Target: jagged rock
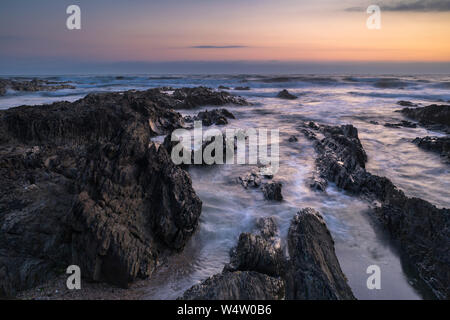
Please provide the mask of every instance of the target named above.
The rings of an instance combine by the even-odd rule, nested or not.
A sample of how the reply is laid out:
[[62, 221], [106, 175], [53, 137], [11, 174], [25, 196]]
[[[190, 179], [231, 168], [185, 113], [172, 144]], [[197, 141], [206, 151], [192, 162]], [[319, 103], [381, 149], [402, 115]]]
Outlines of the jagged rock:
[[7, 79], [0, 79], [0, 96], [6, 94], [6, 89], [11, 89], [17, 91], [29, 91], [33, 92], [38, 91], [53, 91], [63, 89], [75, 89], [74, 85], [70, 85], [65, 82], [54, 82], [46, 80], [35, 79], [28, 81], [23, 81]]
[[228, 122], [227, 118], [230, 119], [235, 119], [234, 115], [226, 109], [215, 109], [208, 111], [208, 110], [201, 112], [198, 113], [198, 115], [192, 118], [187, 120], [188, 122], [197, 121], [202, 121], [202, 125], [206, 126], [210, 126], [214, 124], [219, 125], [223, 125], [228, 124]]
[[402, 101], [398, 101], [397, 104], [398, 105], [406, 107], [418, 106], [417, 105], [409, 101], [408, 101], [400, 100]]
[[265, 199], [268, 200], [282, 201], [283, 198], [281, 193], [282, 185], [281, 183], [277, 182], [271, 182], [267, 183], [264, 183], [261, 188], [263, 192]]
[[217, 88], [220, 90], [230, 90], [230, 87], [225, 86], [221, 85]]
[[281, 91], [277, 94], [277, 96], [278, 98], [292, 100], [297, 99], [298, 97], [288, 92], [289, 91], [285, 89]]
[[277, 239], [279, 231], [275, 221], [274, 217], [266, 217], [264, 218], [258, 218], [256, 222], [256, 226], [259, 233], [264, 239], [274, 242]]
[[89, 280], [105, 281], [125, 287], [134, 279], [151, 276], [162, 255], [181, 250], [196, 228], [201, 210], [201, 202], [194, 192], [188, 173], [173, 164], [164, 146], [148, 142], [157, 133], [167, 133], [183, 124], [181, 115], [165, 107], [163, 97], [158, 89], [139, 92], [91, 94], [73, 103], [61, 102], [40, 106], [24, 106], [0, 111], [0, 172], [3, 180], [0, 188], [0, 295], [14, 295], [16, 291], [34, 286], [54, 276], [72, 264], [80, 265], [83, 277]]
[[277, 236], [278, 232], [274, 219], [270, 218], [262, 218], [258, 220], [257, 224], [259, 234], [247, 233], [242, 233], [239, 238], [238, 244], [232, 251], [230, 255], [230, 263], [226, 266], [224, 270], [229, 271], [254, 271], [277, 277], [282, 275], [285, 265], [285, 259], [281, 248], [281, 244], [280, 240]]
[[424, 107], [410, 108], [405, 108], [400, 111], [402, 113], [406, 116], [413, 119], [418, 121], [423, 126], [430, 129], [437, 130], [441, 130], [445, 132], [450, 132], [450, 105], [438, 105], [435, 104]]
[[286, 277], [286, 299], [299, 300], [297, 299], [318, 300], [344, 300], [355, 299], [351, 290], [347, 283], [347, 280], [341, 269], [334, 250], [334, 242], [328, 229], [320, 213], [310, 208], [307, 208], [302, 210], [294, 216], [289, 229], [288, 239], [289, 257], [290, 255], [289, 268]]
[[444, 157], [450, 162], [450, 137], [434, 137], [426, 136], [428, 137], [419, 138], [419, 137], [414, 139], [412, 142], [416, 144], [421, 148], [439, 153], [440, 155]]
[[250, 87], [246, 86], [245, 87], [239, 86], [237, 87], [235, 87], [234, 90], [245, 91], [251, 90], [250, 89]]
[[195, 285], [186, 291], [180, 299], [185, 300], [280, 300], [284, 298], [285, 286], [284, 281], [261, 273], [250, 271], [238, 271], [234, 272], [224, 272], [211, 277], [199, 284]]
[[384, 126], [387, 127], [396, 128], [403, 127], [412, 128], [416, 128], [417, 126], [417, 124], [409, 121], [403, 120], [401, 122], [397, 123], [385, 123]]
[[317, 171], [320, 177], [335, 183], [339, 187], [355, 194], [361, 195], [368, 199], [377, 200], [381, 205], [373, 209], [374, 216], [399, 243], [402, 251], [420, 276], [439, 299], [448, 299], [450, 295], [450, 271], [448, 267], [450, 260], [450, 209], [439, 209], [426, 201], [418, 198], [409, 198], [388, 179], [370, 174], [365, 169], [365, 164], [367, 157], [357, 135], [357, 129], [350, 125], [338, 127], [320, 126], [318, 130], [326, 137], [321, 140], [315, 139], [315, 147], [318, 154], [316, 161]]
[[195, 88], [186, 88], [176, 89], [173, 93], [171, 97], [176, 100], [170, 107], [174, 109], [191, 109], [200, 106], [208, 105], [212, 105], [219, 106], [228, 104], [243, 105], [250, 105], [244, 98], [233, 96], [229, 93], [224, 91], [214, 91], [209, 88], [203, 87], [197, 87]]

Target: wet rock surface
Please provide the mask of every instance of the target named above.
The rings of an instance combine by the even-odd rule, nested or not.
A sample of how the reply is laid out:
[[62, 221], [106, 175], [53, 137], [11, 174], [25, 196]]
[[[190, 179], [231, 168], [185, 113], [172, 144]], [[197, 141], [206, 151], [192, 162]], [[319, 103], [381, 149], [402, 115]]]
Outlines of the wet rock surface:
[[249, 105], [249, 103], [244, 99], [240, 97], [234, 96], [227, 92], [221, 91], [215, 91], [209, 88], [203, 87], [197, 87], [193, 88], [186, 88], [176, 89], [170, 97], [174, 100], [170, 106], [171, 108], [176, 109], [191, 109], [200, 106], [209, 105], [220, 106], [228, 104], [241, 105]]
[[261, 189], [263, 192], [265, 199], [268, 200], [282, 201], [283, 200], [282, 193], [281, 195], [282, 184], [278, 182], [270, 182], [262, 185]]
[[92, 94], [72, 103], [61, 102], [40, 106], [24, 106], [0, 111], [0, 172], [3, 180], [0, 189], [0, 295], [13, 296], [16, 292], [39, 284], [65, 271], [68, 265], [75, 264], [81, 267], [83, 278], [94, 281], [104, 281], [123, 287], [136, 279], [150, 276], [161, 259], [168, 254], [182, 249], [197, 227], [202, 204], [192, 188], [191, 179], [187, 172], [173, 164], [164, 146], [150, 143], [150, 138], [158, 133], [168, 133], [184, 124], [180, 114], [166, 107], [166, 97], [157, 89], [140, 92]]
[[281, 247], [281, 243], [278, 234], [278, 230], [273, 217], [258, 219], [257, 223], [258, 231], [256, 234], [250, 233], [242, 233], [239, 238], [237, 246], [232, 250], [231, 255], [230, 262], [224, 269], [228, 271], [255, 271], [272, 276], [278, 277], [282, 275], [285, 267], [285, 259]]
[[246, 86], [237, 86], [239, 87], [235, 87], [234, 90], [242, 91], [246, 91], [250, 90], [250, 87]]
[[409, 198], [387, 178], [373, 175], [365, 170], [366, 154], [359, 140], [356, 128], [351, 125], [333, 127], [320, 125], [315, 129], [305, 129], [312, 127], [304, 123], [302, 130], [307, 131], [313, 131], [324, 136], [324, 139], [312, 138], [318, 155], [316, 160], [317, 176], [325, 180], [335, 183], [338, 187], [371, 200], [376, 200], [379, 204], [373, 210], [373, 215], [399, 244], [401, 249], [422, 280], [426, 283], [438, 298], [447, 300], [450, 296], [450, 271], [448, 267], [450, 260], [450, 209], [440, 209], [426, 201], [418, 198]]
[[210, 277], [201, 283], [188, 289], [180, 299], [185, 300], [281, 300], [284, 296], [284, 281], [257, 272], [249, 271], [238, 271], [234, 272], [223, 272]]
[[445, 158], [448, 163], [450, 163], [450, 137], [437, 137], [428, 136], [421, 138], [417, 138], [413, 140], [413, 143], [417, 144], [420, 148], [438, 153], [443, 157]]
[[398, 128], [402, 127], [411, 128], [416, 128], [417, 126], [417, 124], [409, 121], [403, 120], [397, 123], [385, 123], [384, 125], [385, 127]]
[[54, 91], [62, 89], [75, 89], [74, 85], [70, 85], [65, 82], [58, 82], [39, 79], [27, 80], [0, 79], [0, 96], [5, 95], [7, 90], [10, 89], [16, 91], [26, 91], [30, 92], [43, 91]]
[[206, 126], [210, 126], [214, 124], [217, 125], [224, 125], [228, 124], [228, 120], [226, 119], [235, 119], [235, 117], [231, 112], [226, 109], [222, 108], [223, 109], [215, 109], [208, 111], [208, 110], [200, 112], [199, 112], [197, 116], [184, 119], [188, 122], [198, 121], [202, 121], [202, 125]]
[[334, 242], [322, 216], [316, 211], [310, 208], [303, 209], [294, 216], [289, 229], [288, 238], [288, 244], [290, 260], [286, 278], [286, 299], [295, 300], [348, 300], [355, 299], [351, 290], [347, 283], [346, 278], [341, 269], [334, 250]]
[[281, 91], [277, 94], [277, 97], [281, 99], [294, 100], [298, 98], [298, 97], [290, 93], [289, 92], [289, 91], [285, 89]]
[[450, 105], [438, 105], [434, 104], [429, 106], [424, 107], [410, 108], [405, 108], [399, 111], [405, 116], [418, 121], [423, 126], [432, 130], [439, 130], [450, 134]]

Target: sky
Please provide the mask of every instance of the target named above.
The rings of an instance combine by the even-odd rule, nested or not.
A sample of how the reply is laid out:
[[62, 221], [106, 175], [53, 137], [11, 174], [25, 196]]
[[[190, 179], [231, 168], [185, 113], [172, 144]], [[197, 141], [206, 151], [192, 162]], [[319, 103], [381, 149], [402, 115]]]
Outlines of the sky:
[[[410, 70], [414, 72], [450, 72], [450, 0], [253, 0], [85, 0], [81, 1], [71, 0], [0, 0], [0, 74], [69, 73], [85, 72], [100, 73], [116, 72], [127, 73], [168, 72], [172, 73], [193, 71], [221, 73], [260, 70], [273, 72], [340, 72], [347, 70], [380, 72]], [[68, 30], [66, 26], [66, 8], [74, 3], [81, 8], [81, 30]], [[365, 24], [369, 15], [366, 10], [372, 3], [381, 7], [381, 30], [369, 30]]]

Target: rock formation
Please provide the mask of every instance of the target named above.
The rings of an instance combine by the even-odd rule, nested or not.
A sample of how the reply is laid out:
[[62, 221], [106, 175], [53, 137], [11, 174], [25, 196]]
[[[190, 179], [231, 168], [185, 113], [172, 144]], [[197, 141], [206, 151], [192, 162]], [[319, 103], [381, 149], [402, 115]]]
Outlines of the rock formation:
[[298, 98], [298, 97], [288, 92], [289, 91], [285, 89], [281, 91], [277, 94], [277, 96], [278, 98], [290, 100], [294, 100]]
[[316, 211], [310, 208], [305, 208], [295, 215], [289, 228], [288, 241], [289, 254], [290, 258], [289, 267], [286, 277], [286, 299], [297, 300], [348, 300], [355, 299], [351, 290], [347, 283], [346, 278], [341, 269], [334, 250], [334, 242], [322, 216]]
[[[371, 200], [376, 200], [379, 204], [373, 211], [374, 215], [378, 220], [399, 243], [401, 248], [417, 272], [438, 298], [445, 299], [450, 298], [450, 270], [448, 266], [450, 262], [450, 209], [439, 209], [425, 200], [407, 197], [402, 191], [395, 187], [389, 179], [373, 175], [365, 170], [365, 164], [367, 156], [358, 137], [357, 129], [351, 125], [346, 125], [338, 127], [305, 124], [301, 132], [311, 132], [307, 135], [314, 141], [318, 156], [316, 160], [317, 171], [315, 175], [323, 182], [327, 180], [335, 183], [338, 187]], [[325, 137], [319, 140], [318, 135]]]
[[75, 89], [75, 87], [64, 82], [57, 82], [39, 79], [33, 79], [28, 81], [24, 80], [0, 79], [0, 96], [5, 95], [7, 89], [11, 89], [17, 91], [27, 91], [31, 92], [40, 91], [53, 91], [63, 89]]
[[172, 96], [157, 89], [111, 93], [91, 94], [73, 103], [61, 102], [39, 106], [23, 106], [0, 111], [0, 172], [3, 180], [0, 189], [0, 296], [13, 296], [16, 292], [36, 285], [64, 271], [71, 264], [80, 265], [83, 278], [88, 280], [104, 281], [124, 287], [137, 278], [149, 277], [165, 255], [181, 250], [196, 229], [202, 204], [192, 188], [190, 176], [180, 167], [173, 164], [165, 146], [149, 142], [152, 136], [168, 133], [183, 126], [183, 117], [169, 107], [182, 104], [186, 106], [240, 102], [244, 101], [203, 88], [180, 89]]

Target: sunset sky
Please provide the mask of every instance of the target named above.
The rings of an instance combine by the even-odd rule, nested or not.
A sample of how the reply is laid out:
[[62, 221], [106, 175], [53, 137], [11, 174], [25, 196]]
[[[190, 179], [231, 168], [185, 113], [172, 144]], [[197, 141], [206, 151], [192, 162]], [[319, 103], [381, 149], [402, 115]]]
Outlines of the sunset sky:
[[[144, 1], [140, 0], [50, 1], [0, 0], [0, 73], [4, 74], [10, 70], [36, 70], [45, 65], [79, 65], [117, 63], [152, 63], [178, 61], [189, 62], [240, 61], [254, 62], [275, 61], [280, 63], [307, 62], [315, 63], [388, 62], [414, 62], [439, 63], [448, 67], [450, 60], [450, 0], [401, 0], [397, 1], [327, 0], [185, 0]], [[81, 9], [82, 30], [66, 30], [66, 7], [71, 4], [78, 4]], [[371, 3], [381, 6], [381, 30], [370, 30], [365, 26], [368, 15], [365, 10]]]

